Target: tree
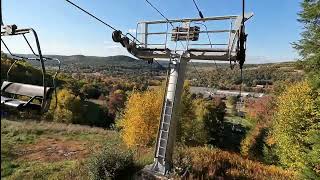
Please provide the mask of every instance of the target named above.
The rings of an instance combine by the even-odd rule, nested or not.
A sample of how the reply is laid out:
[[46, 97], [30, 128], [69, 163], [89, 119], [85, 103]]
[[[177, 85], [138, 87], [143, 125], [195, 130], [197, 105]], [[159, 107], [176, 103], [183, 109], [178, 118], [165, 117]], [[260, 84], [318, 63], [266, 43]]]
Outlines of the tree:
[[209, 144], [218, 145], [222, 142], [219, 141], [222, 139], [223, 133], [223, 125], [226, 105], [225, 104], [221, 99], [214, 99], [216, 100], [211, 100], [206, 102], [205, 107], [205, 112], [203, 115], [204, 129], [206, 133], [208, 138], [207, 141]]
[[[135, 92], [129, 96], [124, 112], [123, 118], [117, 122], [117, 126], [121, 129], [121, 134], [124, 141], [129, 147], [150, 146], [155, 142], [157, 134], [163, 97], [163, 89], [155, 91], [150, 90], [143, 92]], [[177, 141], [190, 146], [199, 145], [203, 145], [206, 141], [206, 134], [202, 117], [196, 115], [195, 108], [195, 103], [194, 103], [189, 90], [189, 86], [186, 82], [184, 89], [178, 114]], [[201, 109], [202, 107], [197, 107], [197, 109]]]
[[85, 81], [81, 80], [80, 81], [73, 79], [69, 79], [66, 84], [66, 88], [71, 90], [72, 94], [73, 94], [77, 97], [78, 97], [82, 100], [86, 99], [85, 98], [85, 95], [82, 90], [82, 88], [85, 84]]
[[320, 0], [304, 0], [301, 4], [303, 10], [299, 13], [299, 17], [298, 21], [304, 25], [304, 30], [301, 34], [301, 38], [298, 42], [294, 43], [294, 46], [302, 57], [305, 63], [305, 69], [308, 73], [310, 79], [313, 84], [316, 88], [320, 88], [320, 70], [319, 72], [320, 66]]
[[316, 96], [308, 82], [300, 82], [288, 88], [278, 99], [278, 107], [274, 119], [272, 129], [272, 138], [274, 139], [276, 147], [276, 153], [282, 165], [298, 170], [304, 173], [306, 179], [315, 179], [320, 178], [320, 104], [320, 93], [317, 92]]
[[[54, 103], [51, 103], [49, 113], [51, 117], [52, 115], [53, 121], [58, 122], [69, 123], [73, 123], [74, 120], [80, 118], [81, 116], [79, 111], [75, 111], [80, 108], [79, 107], [80, 103], [80, 99], [79, 99], [68, 90], [66, 89], [59, 90], [57, 96], [58, 100], [56, 108]], [[54, 98], [53, 102], [56, 100]]]
[[117, 114], [118, 113], [124, 108], [126, 100], [126, 95], [124, 91], [119, 89], [114, 91], [110, 94], [109, 99], [107, 105], [109, 117], [110, 116], [114, 118], [115, 118]]
[[179, 108], [178, 118], [177, 137], [177, 141], [189, 146], [201, 145], [205, 143], [206, 139], [203, 133], [204, 131], [204, 126], [201, 118], [197, 118], [196, 113], [195, 111], [196, 107], [193, 101], [192, 95], [190, 92], [190, 87], [188, 82], [187, 81], [184, 85], [181, 100], [181, 105]]
[[91, 84], [85, 84], [81, 87], [80, 91], [80, 95], [81, 94], [87, 99], [92, 99], [90, 98], [96, 99], [100, 97], [98, 96], [100, 96], [102, 92], [101, 93], [101, 89], [98, 85], [94, 83], [89, 83]]
[[262, 161], [264, 158], [264, 152], [268, 146], [267, 147], [265, 141], [267, 134], [268, 130], [272, 122], [272, 118], [275, 111], [276, 104], [275, 103], [275, 98], [272, 96], [265, 96], [258, 99], [251, 99], [246, 102], [247, 106], [247, 112], [246, 117], [253, 121], [254, 127], [247, 133], [246, 138], [242, 140], [241, 145], [241, 153], [243, 156]]
[[117, 126], [121, 129], [121, 134], [122, 138], [128, 147], [141, 147], [150, 146], [154, 144], [156, 137], [159, 125], [160, 116], [161, 108], [163, 97], [163, 90], [148, 90], [144, 92], [133, 92], [129, 97], [124, 111], [123, 118], [117, 122]]
[[275, 98], [271, 96], [263, 96], [265, 97], [260, 97], [262, 98], [248, 100], [246, 103], [247, 113], [247, 117], [256, 122], [261, 122], [261, 123], [266, 125], [266, 123], [270, 122], [273, 114], [274, 113], [275, 103]]

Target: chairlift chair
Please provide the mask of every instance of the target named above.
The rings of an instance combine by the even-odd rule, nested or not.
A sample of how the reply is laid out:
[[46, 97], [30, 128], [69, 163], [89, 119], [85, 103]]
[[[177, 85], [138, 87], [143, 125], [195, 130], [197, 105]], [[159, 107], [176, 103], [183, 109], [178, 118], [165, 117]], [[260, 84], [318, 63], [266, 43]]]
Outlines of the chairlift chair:
[[[52, 97], [54, 92], [56, 96], [56, 84], [55, 79], [60, 70], [61, 63], [57, 58], [43, 57], [41, 50], [40, 45], [36, 31], [31, 28], [25, 29], [18, 29], [16, 25], [7, 25], [2, 28], [1, 33], [1, 41], [4, 46], [7, 50], [10, 55], [14, 60], [7, 72], [7, 76], [6, 80], [2, 83], [1, 88], [1, 104], [10, 108], [13, 108], [19, 111], [26, 111], [35, 110], [43, 113], [48, 111]], [[27, 84], [9, 81], [9, 76], [10, 72], [16, 63], [21, 60], [38, 61], [40, 62], [40, 64], [42, 75], [42, 86], [30, 84]], [[13, 37], [11, 36], [22, 35], [32, 52], [35, 57], [25, 57], [18, 55], [12, 54], [8, 47], [3, 40], [3, 36]], [[44, 62], [48, 60], [52, 60], [58, 62], [58, 69], [52, 77], [52, 86], [47, 86], [46, 71]], [[25, 35], [29, 33], [34, 36], [38, 53], [38, 54], [35, 53]], [[25, 96], [29, 98], [27, 101], [21, 99], [21, 96]], [[57, 96], [56, 98], [56, 105], [57, 103]], [[38, 99], [38, 102], [34, 101]]]

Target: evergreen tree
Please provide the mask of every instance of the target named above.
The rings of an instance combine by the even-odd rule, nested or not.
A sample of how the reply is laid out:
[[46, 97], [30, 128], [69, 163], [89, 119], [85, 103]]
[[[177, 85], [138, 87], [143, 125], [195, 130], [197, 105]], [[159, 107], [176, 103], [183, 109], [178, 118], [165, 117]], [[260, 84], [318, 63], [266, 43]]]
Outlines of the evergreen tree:
[[304, 0], [301, 4], [303, 10], [299, 13], [299, 17], [298, 21], [304, 25], [304, 30], [301, 34], [302, 38], [298, 42], [294, 43], [294, 46], [302, 57], [305, 63], [305, 69], [308, 73], [310, 79], [314, 87], [320, 88], [320, 0]]

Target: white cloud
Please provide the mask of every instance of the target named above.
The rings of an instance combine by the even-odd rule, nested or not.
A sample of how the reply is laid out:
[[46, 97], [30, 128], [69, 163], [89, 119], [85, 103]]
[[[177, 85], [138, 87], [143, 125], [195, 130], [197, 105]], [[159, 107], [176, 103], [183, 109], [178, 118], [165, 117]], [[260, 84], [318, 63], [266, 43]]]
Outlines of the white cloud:
[[132, 34], [135, 34], [136, 33], [136, 29], [128, 29], [128, 32]]

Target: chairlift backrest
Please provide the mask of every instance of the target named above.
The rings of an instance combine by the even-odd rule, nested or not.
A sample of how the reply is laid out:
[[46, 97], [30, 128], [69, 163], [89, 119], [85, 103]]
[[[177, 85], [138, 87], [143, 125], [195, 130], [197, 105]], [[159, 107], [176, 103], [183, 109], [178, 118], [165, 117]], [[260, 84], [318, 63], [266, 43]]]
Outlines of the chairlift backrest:
[[[43, 94], [44, 90], [43, 86], [32, 85], [28, 84], [19, 83], [4, 81], [2, 84], [1, 88], [1, 92], [2, 92], [19, 95], [31, 97], [43, 97]], [[50, 94], [51, 89], [50, 87], [46, 87], [46, 90], [47, 94]]]

